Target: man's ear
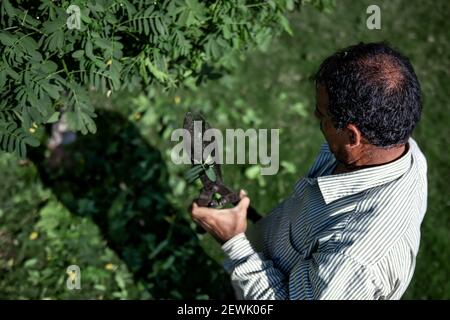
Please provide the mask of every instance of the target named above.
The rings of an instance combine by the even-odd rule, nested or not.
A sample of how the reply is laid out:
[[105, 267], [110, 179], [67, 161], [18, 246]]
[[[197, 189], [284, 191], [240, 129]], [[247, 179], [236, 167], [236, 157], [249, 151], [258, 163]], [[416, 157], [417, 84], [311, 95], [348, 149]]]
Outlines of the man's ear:
[[346, 128], [348, 133], [348, 137], [350, 146], [353, 147], [358, 147], [362, 142], [362, 135], [360, 130], [353, 124], [348, 124]]

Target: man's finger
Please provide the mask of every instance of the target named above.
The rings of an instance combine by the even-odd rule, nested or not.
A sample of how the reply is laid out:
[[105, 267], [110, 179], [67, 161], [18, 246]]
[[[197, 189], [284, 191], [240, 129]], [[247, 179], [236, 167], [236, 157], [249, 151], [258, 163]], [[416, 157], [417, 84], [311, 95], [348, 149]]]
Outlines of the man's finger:
[[202, 207], [198, 206], [195, 202], [192, 205], [192, 209], [191, 214], [194, 219], [200, 219], [209, 222], [213, 220], [212, 218], [215, 213], [216, 213], [217, 209], [212, 208]]
[[205, 207], [201, 207], [195, 202], [193, 202], [192, 205], [191, 211], [192, 215], [199, 216], [197, 217], [208, 215], [209, 215], [216, 209]]

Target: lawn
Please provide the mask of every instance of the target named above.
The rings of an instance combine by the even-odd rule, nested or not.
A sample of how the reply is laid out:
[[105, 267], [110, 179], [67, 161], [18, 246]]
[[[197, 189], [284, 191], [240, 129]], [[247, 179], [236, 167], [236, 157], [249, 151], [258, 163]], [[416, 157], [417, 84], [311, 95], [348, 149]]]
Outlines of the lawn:
[[[232, 165], [224, 167], [225, 179], [230, 186], [247, 190], [254, 206], [264, 215], [289, 193], [293, 185], [309, 168], [323, 140], [319, 127], [313, 116], [315, 91], [311, 77], [322, 60], [337, 49], [362, 41], [366, 42], [386, 40], [410, 58], [421, 82], [424, 100], [423, 118], [414, 134], [428, 161], [429, 196], [427, 213], [422, 226], [422, 241], [413, 279], [404, 299], [450, 299], [449, 199], [450, 155], [448, 151], [450, 118], [447, 98], [449, 94], [450, 46], [448, 39], [450, 2], [442, 0], [427, 4], [422, 1], [363, 1], [339, 0], [334, 11], [322, 13], [308, 6], [290, 16], [293, 36], [285, 34], [271, 42], [264, 51], [251, 52], [237, 59], [235, 71], [190, 90], [177, 90], [164, 93], [157, 91], [141, 94], [117, 93], [110, 98], [93, 95], [103, 121], [97, 134], [81, 138], [72, 149], [77, 170], [51, 170], [44, 165], [45, 151], [41, 148], [31, 155], [32, 161], [22, 161], [10, 155], [0, 155], [2, 175], [0, 191], [0, 298], [88, 298], [93, 299], [122, 298], [231, 298], [232, 294], [227, 278], [220, 265], [222, 259], [220, 250], [210, 237], [196, 233], [185, 209], [197, 192], [199, 186], [186, 186], [182, 177], [187, 168], [174, 165], [170, 160], [170, 135], [173, 129], [181, 126], [184, 114], [189, 109], [200, 109], [215, 127], [221, 128], [280, 128], [280, 172], [274, 176], [260, 176], [256, 174], [258, 168], [251, 165]], [[73, 292], [65, 289], [65, 268], [71, 264], [81, 265], [83, 290]], [[381, 30], [367, 30], [366, 25], [366, 7], [377, 3], [381, 9]], [[85, 163], [87, 159], [95, 159], [92, 166]]]

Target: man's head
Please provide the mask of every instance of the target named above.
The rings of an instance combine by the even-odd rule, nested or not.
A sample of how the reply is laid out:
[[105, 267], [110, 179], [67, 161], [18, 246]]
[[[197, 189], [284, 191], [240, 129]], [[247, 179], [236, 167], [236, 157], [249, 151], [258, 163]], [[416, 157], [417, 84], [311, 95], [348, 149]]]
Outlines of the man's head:
[[383, 43], [373, 43], [365, 44], [361, 43], [339, 51], [326, 59], [321, 65], [315, 77], [317, 93], [316, 115], [321, 123], [321, 129], [332, 151], [338, 160], [344, 163], [350, 163], [367, 151], [388, 149], [404, 145], [407, 141], [420, 118], [421, 112], [421, 95], [419, 82], [411, 64], [407, 58]]

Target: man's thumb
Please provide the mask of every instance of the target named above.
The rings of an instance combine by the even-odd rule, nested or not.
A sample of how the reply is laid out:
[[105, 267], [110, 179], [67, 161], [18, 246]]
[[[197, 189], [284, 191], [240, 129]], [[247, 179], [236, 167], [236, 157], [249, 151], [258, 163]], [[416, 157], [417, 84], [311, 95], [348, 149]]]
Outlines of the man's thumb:
[[240, 190], [240, 197], [241, 199], [239, 203], [238, 204], [238, 209], [241, 210], [247, 210], [247, 207], [248, 209], [250, 203], [250, 199], [247, 195], [247, 194], [244, 190]]

